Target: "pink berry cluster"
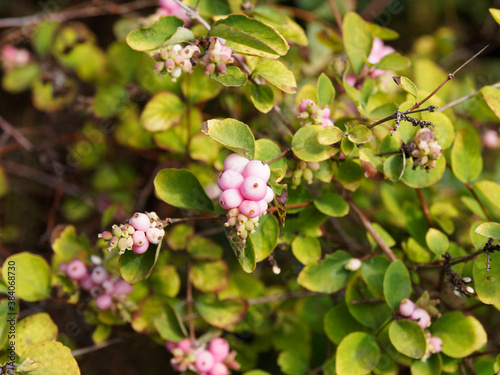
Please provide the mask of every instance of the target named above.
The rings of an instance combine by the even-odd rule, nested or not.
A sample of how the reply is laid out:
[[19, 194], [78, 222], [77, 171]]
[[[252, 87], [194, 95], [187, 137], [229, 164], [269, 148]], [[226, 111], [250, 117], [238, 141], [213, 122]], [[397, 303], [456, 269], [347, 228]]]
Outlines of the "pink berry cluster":
[[156, 244], [160, 243], [166, 233], [163, 228], [163, 224], [155, 212], [141, 213], [137, 212], [128, 220], [128, 224], [112, 225], [112, 231], [105, 231], [99, 234], [98, 237], [108, 241], [107, 249], [110, 251], [117, 249], [121, 255], [127, 250], [131, 250], [138, 254], [146, 252], [150, 244]]
[[249, 233], [253, 233], [258, 224], [258, 218], [267, 212], [268, 204], [274, 199], [274, 192], [267, 184], [270, 177], [270, 168], [265, 162], [258, 160], [254, 160], [250, 161], [241, 155], [235, 154], [231, 154], [224, 160], [224, 171], [218, 177], [217, 183], [222, 192], [219, 198], [220, 206], [224, 209], [228, 210], [227, 217], [226, 227], [235, 227], [236, 234], [238, 234], [244, 243]]
[[197, 374], [204, 375], [226, 375], [230, 374], [230, 370], [238, 370], [240, 366], [234, 359], [237, 353], [234, 351], [230, 351], [230, 347], [227, 341], [222, 338], [215, 338], [205, 345], [187, 339], [183, 339], [177, 343], [166, 341], [166, 347], [173, 355], [171, 362], [174, 369], [180, 372], [184, 372], [189, 370]]
[[439, 145], [433, 133], [432, 129], [427, 128], [423, 128], [418, 131], [415, 136], [415, 141], [417, 149], [413, 150], [411, 154], [413, 158], [414, 162], [414, 169], [419, 166], [423, 169], [429, 170], [436, 167], [436, 162], [441, 156], [443, 152], [442, 148]]
[[331, 111], [328, 106], [318, 107], [314, 101], [310, 99], [304, 99], [299, 106], [299, 111], [298, 118], [300, 119], [303, 126], [308, 125], [320, 125], [324, 127], [329, 126], [334, 126], [333, 120], [330, 120]]
[[133, 287], [125, 281], [109, 274], [107, 270], [101, 265], [101, 259], [97, 257], [93, 257], [94, 264], [87, 266], [79, 259], [75, 259], [68, 263], [62, 263], [59, 267], [60, 271], [67, 275], [71, 279], [81, 288], [89, 292], [91, 296], [95, 298], [97, 308], [101, 310], [116, 309], [118, 304], [125, 302], [126, 298], [132, 291]]
[[317, 162], [310, 162], [300, 161], [297, 165], [297, 169], [293, 172], [292, 177], [292, 188], [294, 189], [301, 184], [303, 178], [307, 184], [312, 184], [313, 180], [313, 171], [320, 171], [320, 164]]
[[150, 54], [157, 62], [154, 68], [154, 72], [161, 75], [165, 73], [169, 74], [174, 82], [179, 78], [182, 72], [191, 74], [194, 65], [197, 65], [192, 60], [201, 54], [199, 47], [192, 45], [188, 45], [183, 48], [180, 44], [169, 45], [166, 49], [161, 49]]
[[215, 38], [210, 38], [210, 45], [199, 64], [205, 67], [205, 75], [209, 75], [214, 72], [222, 74], [226, 73], [227, 65], [234, 62], [234, 58], [232, 56], [233, 52], [231, 48], [222, 44], [219, 39]]
[[[410, 319], [417, 322], [420, 326], [424, 330], [431, 326], [431, 318], [429, 314], [425, 309], [417, 307], [415, 303], [409, 299], [404, 299], [400, 304], [399, 310], [401, 315]], [[439, 337], [431, 336], [427, 330], [425, 334], [427, 341], [427, 358], [430, 354], [439, 353], [442, 348], [442, 341]]]
[[32, 59], [30, 53], [27, 49], [19, 49], [11, 45], [5, 45], [2, 49], [0, 54], [1, 58], [2, 67], [5, 72], [7, 72], [13, 69], [18, 67], [22, 67], [28, 64]]

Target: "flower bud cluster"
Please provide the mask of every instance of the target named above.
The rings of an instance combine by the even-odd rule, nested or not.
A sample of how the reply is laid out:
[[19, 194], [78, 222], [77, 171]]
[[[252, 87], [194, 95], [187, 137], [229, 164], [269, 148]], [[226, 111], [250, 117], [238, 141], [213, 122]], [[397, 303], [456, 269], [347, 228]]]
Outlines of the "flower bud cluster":
[[226, 227], [234, 227], [235, 232], [242, 240], [244, 244], [249, 233], [254, 233], [255, 229], [258, 225], [258, 218], [267, 212], [268, 204], [274, 199], [274, 191], [266, 185], [270, 177], [270, 168], [265, 162], [257, 160], [250, 161], [241, 155], [235, 154], [231, 154], [224, 160], [224, 171], [219, 176], [217, 183], [222, 192], [219, 198], [220, 206], [224, 209], [228, 210], [227, 216]]
[[226, 375], [230, 374], [230, 370], [238, 370], [240, 366], [234, 359], [237, 353], [235, 351], [231, 351], [228, 342], [222, 338], [215, 338], [206, 345], [203, 345], [198, 342], [192, 342], [188, 339], [183, 339], [177, 343], [166, 341], [166, 347], [173, 355], [171, 363], [175, 370], [181, 372], [191, 371], [197, 374], [204, 375]]
[[131, 250], [138, 254], [145, 253], [150, 244], [156, 244], [160, 243], [166, 233], [163, 228], [163, 224], [159, 219], [158, 215], [154, 212], [142, 213], [137, 212], [129, 219], [128, 224], [112, 225], [112, 231], [105, 231], [99, 234], [98, 237], [108, 241], [107, 249], [110, 251], [118, 249], [119, 254], [123, 254], [126, 250]]
[[231, 48], [222, 44], [219, 39], [215, 38], [210, 38], [210, 45], [199, 64], [205, 67], [205, 75], [209, 75], [215, 72], [222, 74], [226, 73], [227, 65], [233, 63], [234, 59], [232, 56], [233, 52]]
[[411, 154], [413, 158], [414, 162], [414, 169], [419, 166], [423, 169], [429, 170], [436, 167], [436, 162], [442, 155], [443, 151], [437, 140], [434, 136], [432, 129], [427, 128], [423, 128], [418, 131], [415, 136], [415, 141], [417, 149], [413, 150]]
[[132, 292], [133, 287], [125, 281], [109, 274], [107, 270], [101, 265], [102, 261], [99, 257], [93, 257], [94, 264], [86, 265], [79, 259], [75, 259], [68, 263], [62, 263], [59, 267], [60, 271], [67, 275], [71, 279], [82, 289], [88, 291], [93, 298], [95, 298], [97, 308], [101, 310], [116, 309], [116, 305], [125, 301], [126, 297]]
[[298, 118], [300, 119], [303, 126], [308, 125], [320, 125], [324, 127], [329, 126], [334, 126], [333, 120], [330, 120], [331, 111], [328, 106], [318, 107], [314, 101], [310, 99], [304, 99], [299, 106], [299, 111]]
[[0, 54], [1, 58], [2, 67], [5, 72], [7, 72], [15, 68], [22, 67], [26, 65], [31, 62], [31, 57], [30, 52], [26, 49], [19, 49], [11, 45], [5, 45], [2, 49]]
[[198, 57], [200, 53], [199, 47], [192, 45], [188, 45], [183, 48], [179, 43], [174, 45], [171, 45], [164, 49], [151, 53], [151, 55], [157, 62], [154, 68], [154, 72], [161, 75], [165, 73], [169, 74], [174, 82], [179, 78], [182, 72], [191, 74], [194, 65], [196, 65], [194, 59]]
[[312, 184], [313, 180], [313, 171], [320, 171], [320, 166], [319, 162], [310, 162], [300, 161], [297, 165], [297, 169], [293, 172], [292, 177], [292, 188], [294, 189], [301, 184], [303, 178], [307, 184]]

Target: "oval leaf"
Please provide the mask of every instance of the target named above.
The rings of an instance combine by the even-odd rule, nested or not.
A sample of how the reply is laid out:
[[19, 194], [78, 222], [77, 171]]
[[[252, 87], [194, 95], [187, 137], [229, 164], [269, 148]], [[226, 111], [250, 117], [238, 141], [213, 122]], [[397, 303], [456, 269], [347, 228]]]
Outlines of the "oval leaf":
[[59, 342], [55, 341], [44, 341], [30, 346], [27, 355], [30, 358], [41, 365], [34, 371], [29, 372], [30, 375], [80, 375], [81, 373], [77, 363], [75, 359], [72, 355], [70, 349]]
[[384, 295], [388, 304], [393, 310], [397, 310], [401, 301], [411, 295], [412, 290], [409, 272], [402, 261], [398, 260], [391, 263], [388, 268], [385, 275], [383, 284], [384, 288]]
[[155, 265], [161, 248], [161, 242], [157, 245], [150, 245], [147, 251], [142, 254], [137, 254], [130, 250], [125, 251], [125, 253], [119, 257], [119, 267], [120, 273], [124, 280], [131, 284], [137, 283], [148, 277], [152, 273], [154, 265]]
[[309, 370], [309, 366], [308, 361], [300, 352], [294, 351], [283, 351], [278, 357], [277, 362], [282, 372], [287, 375], [300, 375], [305, 374]]
[[496, 116], [500, 118], [500, 90], [491, 86], [485, 86], [480, 89], [480, 91], [483, 96], [483, 97], [490, 108], [496, 115]]
[[478, 226], [475, 230], [475, 232], [480, 234], [481, 235], [486, 237], [490, 237], [496, 239], [500, 239], [500, 224], [491, 222], [487, 223], [484, 223]]
[[176, 95], [169, 92], [160, 92], [151, 98], [151, 99], [145, 106], [140, 118], [140, 123], [143, 128], [149, 131], [154, 132], [164, 131], [167, 130], [179, 122], [186, 108], [185, 104]]
[[416, 99], [418, 95], [418, 90], [416, 86], [411, 80], [406, 77], [402, 76], [398, 77], [393, 77], [394, 82], [404, 90], [410, 94]]
[[284, 64], [278, 61], [274, 61], [270, 60], [258, 65], [254, 70], [253, 75], [260, 76], [270, 83], [286, 93], [293, 94], [297, 92], [297, 86], [294, 75]]
[[235, 233], [234, 229], [226, 229], [226, 234], [232, 248], [242, 268], [245, 272], [249, 273], [253, 272], [256, 266], [255, 251], [254, 252], [253, 241], [251, 235], [245, 240], [247, 241], [243, 243], [240, 236]]
[[332, 308], [324, 315], [324, 329], [327, 336], [334, 344], [338, 345], [344, 337], [353, 332], [359, 331], [363, 331], [364, 327], [352, 317], [344, 303], [342, 303]]
[[385, 56], [376, 64], [376, 69], [389, 70], [395, 70], [395, 71], [407, 69], [411, 64], [410, 60], [406, 57], [403, 56], [398, 53], [392, 53]]
[[300, 273], [297, 280], [300, 285], [309, 290], [324, 293], [333, 293], [343, 288], [347, 282], [351, 272], [344, 268], [351, 258], [345, 251], [336, 251], [335, 253], [327, 255], [323, 261], [318, 264], [313, 264], [305, 267]]
[[302, 264], [307, 265], [317, 264], [319, 259], [321, 256], [321, 247], [318, 239], [310, 237], [297, 236], [292, 242], [291, 246], [293, 254]]
[[387, 158], [384, 163], [384, 173], [390, 181], [395, 182], [399, 181], [402, 177], [404, 173], [406, 165], [406, 159], [404, 154], [398, 154], [396, 155], [392, 155]]
[[[170, 39], [177, 32], [178, 28], [183, 26], [184, 21], [175, 16], [170, 15], [168, 16], [160, 16], [157, 21], [148, 27], [143, 28], [139, 28], [130, 32], [126, 37], [126, 41], [131, 48], [137, 51], [148, 51], [159, 47]], [[192, 35], [192, 40], [194, 40], [194, 35]]]
[[211, 292], [215, 293], [223, 290], [227, 287], [229, 279], [229, 271], [226, 262], [222, 260], [217, 260], [213, 261], [200, 261], [194, 262], [189, 276], [192, 282], [194, 287], [201, 291], [206, 293]]
[[188, 336], [187, 335], [187, 332], [182, 320], [178, 314], [173, 307], [168, 304], [165, 304], [163, 310], [160, 315], [153, 318], [155, 327], [162, 338], [162, 339], [177, 342]]
[[458, 179], [464, 183], [473, 181], [480, 175], [483, 166], [483, 162], [480, 150], [481, 144], [480, 138], [475, 130], [469, 127], [462, 127], [459, 131], [451, 152], [451, 159], [453, 172]]
[[494, 206], [500, 209], [500, 183], [485, 180], [476, 183], [475, 186]]
[[354, 332], [345, 337], [339, 345], [336, 354], [336, 370], [338, 375], [364, 375], [370, 373], [376, 366], [380, 358], [380, 349], [378, 346], [374, 337], [362, 332]]
[[250, 89], [251, 93], [250, 98], [256, 109], [263, 113], [267, 113], [273, 109], [274, 101], [274, 95], [272, 90], [270, 87], [263, 85], [251, 85]]
[[319, 134], [322, 127], [318, 125], [309, 125], [301, 128], [296, 132], [292, 140], [292, 150], [299, 159], [306, 161], [322, 161], [328, 159], [337, 153], [337, 149], [324, 145], [319, 144], [318, 141]]
[[474, 287], [480, 301], [486, 304], [495, 304], [500, 303], [500, 253], [496, 252], [489, 255], [491, 259], [490, 264], [490, 268], [488, 271], [487, 266], [488, 258], [487, 254], [480, 254], [477, 258], [474, 264], [473, 273]]
[[327, 126], [321, 128], [318, 133], [318, 143], [322, 145], [331, 145], [340, 141], [344, 135], [344, 132], [339, 128], [335, 126]]
[[437, 255], [440, 256], [448, 250], [449, 246], [449, 239], [445, 234], [438, 230], [434, 228], [430, 228], [426, 235], [426, 242], [429, 249]]
[[422, 328], [415, 322], [410, 320], [401, 320], [392, 322], [389, 328], [389, 337], [391, 342], [399, 352], [409, 357], [417, 359], [422, 358], [426, 351], [427, 342]]
[[446, 166], [446, 161], [444, 155], [443, 155], [437, 160], [436, 167], [432, 169], [428, 172], [424, 169], [417, 168], [414, 171], [412, 167], [413, 163], [406, 163], [406, 167], [403, 175], [401, 179], [407, 186], [414, 188], [422, 188], [430, 186], [440, 181], [443, 176]]
[[279, 232], [279, 225], [277, 220], [274, 215], [264, 215], [259, 220], [259, 226], [255, 230], [257, 231], [251, 235], [251, 239], [253, 246], [255, 254], [255, 261], [259, 262], [267, 258], [276, 247], [278, 242]]
[[17, 354], [22, 358], [28, 350], [30, 345], [45, 341], [55, 341], [58, 333], [58, 327], [47, 313], [36, 313], [38, 314], [31, 315], [21, 320], [17, 324], [17, 333], [18, 333], [15, 347]]
[[220, 75], [211, 74], [210, 77], [224, 86], [229, 87], [238, 87], [245, 86], [247, 82], [247, 77], [238, 67], [234, 66], [228, 66], [225, 73]]
[[318, 103], [320, 107], [332, 105], [335, 97], [335, 89], [329, 77], [322, 72], [318, 79], [317, 84], [317, 91]]
[[362, 18], [357, 14], [353, 12], [350, 12], [345, 15], [342, 28], [343, 32], [343, 39], [345, 50], [348, 56], [355, 74], [359, 74], [364, 66], [372, 48], [373, 38], [368, 26]]
[[328, 192], [323, 192], [319, 198], [314, 201], [314, 204], [319, 211], [326, 215], [334, 217], [343, 217], [349, 213], [349, 205], [340, 195]]
[[213, 295], [203, 295], [195, 301], [195, 306], [203, 319], [210, 325], [220, 328], [226, 328], [240, 322], [245, 315], [249, 304], [243, 298], [239, 298], [223, 300], [219, 300]]
[[348, 137], [348, 139], [352, 142], [356, 144], [360, 144], [368, 142], [371, 138], [372, 137], [372, 133], [370, 129], [369, 129], [364, 125], [358, 125], [349, 130]]

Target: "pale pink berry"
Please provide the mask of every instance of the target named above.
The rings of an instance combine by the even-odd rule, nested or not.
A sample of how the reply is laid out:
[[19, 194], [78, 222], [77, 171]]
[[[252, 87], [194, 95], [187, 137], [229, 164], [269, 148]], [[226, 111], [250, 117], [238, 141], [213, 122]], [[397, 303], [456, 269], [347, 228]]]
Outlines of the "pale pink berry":
[[[132, 235], [133, 241], [135, 246], [141, 246], [145, 243], [149, 241], [148, 240], [146, 236], [145, 231], [137, 230], [139, 231], [134, 232], [133, 237]], [[150, 228], [146, 229], [147, 230]]]
[[96, 286], [92, 279], [92, 278], [90, 275], [84, 278], [85, 279], [80, 280], [80, 287], [85, 290], [89, 291], [90, 290]]
[[497, 147], [500, 143], [500, 138], [498, 132], [492, 129], [488, 130], [484, 133], [482, 138], [484, 146], [488, 148], [493, 149]]
[[113, 236], [113, 234], [109, 231], [105, 231], [103, 232], [98, 234], [98, 238], [102, 238], [107, 241], [111, 240]]
[[176, 343], [172, 341], [167, 340], [165, 344], [166, 349], [171, 352], [173, 350], [176, 348], [177, 348], [177, 343]]
[[133, 251], [137, 254], [141, 254], [145, 253], [148, 249], [149, 245], [149, 243], [146, 239], [146, 242], [141, 245], [133, 245], [132, 247], [132, 251]]
[[136, 230], [145, 232], [150, 226], [150, 220], [148, 216], [146, 214], [136, 212], [129, 220], [129, 224], [133, 226]]
[[430, 352], [433, 353], [439, 353], [442, 349], [442, 344], [443, 346], [442, 340], [438, 337], [431, 337], [429, 340]]
[[226, 366], [222, 363], [218, 362], [219, 363], [215, 363], [215, 364], [211, 370], [206, 374], [210, 375], [228, 375], [229, 373], [229, 372]]
[[308, 104], [310, 104], [315, 106], [315, 102], [310, 99], [304, 99], [299, 106], [299, 110], [300, 112], [304, 112], [306, 109]]
[[246, 158], [238, 154], [234, 153], [227, 156], [224, 162], [224, 171], [231, 170], [241, 173], [245, 167], [249, 162], [250, 161]]
[[189, 339], [185, 338], [185, 339], [180, 340], [177, 345], [177, 348], [181, 349], [184, 353], [184, 354], [188, 354], [191, 350], [191, 342]]
[[223, 191], [230, 189], [239, 189], [244, 180], [243, 176], [240, 173], [230, 169], [222, 173], [218, 179], [217, 182], [218, 187]]
[[165, 233], [163, 229], [155, 228], [151, 228], [147, 230], [146, 235], [147, 238], [149, 242], [153, 244], [157, 244], [160, 243]]
[[133, 289], [133, 286], [124, 280], [118, 280], [113, 283], [113, 293], [117, 295], [127, 295], [131, 293]]
[[274, 193], [271, 187], [267, 186], [267, 190], [266, 194], [264, 198], [264, 201], [269, 204], [269, 203], [273, 201], [274, 197]]
[[266, 196], [267, 192], [267, 186], [265, 181], [258, 177], [254, 175], [249, 175], [251, 176], [247, 176], [240, 187], [240, 191], [242, 195], [245, 199], [256, 201], [262, 200]]
[[81, 260], [77, 259], [74, 259], [67, 267], [67, 274], [71, 279], [75, 280], [79, 280], [83, 279], [88, 276], [88, 274], [87, 269], [85, 265]]
[[219, 202], [222, 208], [227, 210], [235, 208], [240, 206], [244, 199], [239, 189], [230, 189], [223, 191], [219, 198]]
[[67, 270], [69, 263], [65, 262], [64, 262], [59, 265], [59, 271], [63, 273], [67, 274]]
[[212, 354], [215, 361], [216, 362], [223, 362], [229, 354], [230, 348], [228, 343], [225, 339], [221, 338], [216, 338], [212, 340], [211, 341], [208, 348], [208, 349]]
[[195, 368], [200, 372], [207, 372], [211, 370], [213, 368], [214, 364], [214, 360], [213, 356], [209, 351], [205, 350], [202, 350], [198, 355], [197, 359], [195, 363]]
[[102, 310], [106, 310], [110, 308], [112, 306], [113, 300], [112, 302], [112, 298], [109, 294], [105, 293], [100, 295], [99, 295], [96, 300], [96, 304], [98, 309]]
[[430, 326], [431, 319], [429, 315], [426, 310], [420, 308], [416, 308], [410, 315], [410, 319], [415, 321], [424, 329]]
[[268, 207], [268, 204], [264, 199], [259, 201], [258, 202], [261, 215], [265, 213], [267, 211]]
[[261, 214], [260, 207], [259, 203], [251, 200], [243, 200], [239, 206], [239, 211], [246, 216], [250, 218], [259, 217]]
[[258, 160], [253, 160], [249, 162], [248, 163], [243, 170], [242, 175], [246, 178], [249, 176], [256, 176], [260, 178], [266, 182], [266, 184], [269, 179], [270, 175], [270, 168], [265, 162]]
[[411, 315], [415, 309], [416, 306], [414, 302], [413, 302], [409, 299], [404, 299], [400, 304], [399, 310], [401, 315], [407, 317]]
[[102, 266], [98, 266], [96, 267], [95, 267], [91, 274], [92, 281], [96, 284], [100, 284], [108, 278], [108, 273], [106, 269], [105, 270]]

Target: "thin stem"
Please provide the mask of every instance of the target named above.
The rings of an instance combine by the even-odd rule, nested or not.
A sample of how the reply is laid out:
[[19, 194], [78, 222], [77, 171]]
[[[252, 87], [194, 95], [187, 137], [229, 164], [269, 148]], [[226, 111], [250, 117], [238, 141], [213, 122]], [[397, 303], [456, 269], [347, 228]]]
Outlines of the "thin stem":
[[288, 148], [280, 154], [274, 158], [271, 159], [265, 162], [269, 165], [283, 157], [287, 155], [287, 154], [292, 150]]
[[288, 119], [284, 114], [279, 106], [275, 103], [274, 102], [273, 107], [274, 111], [277, 113], [283, 123], [288, 129], [292, 134], [292, 135], [295, 134], [296, 130]]
[[[191, 275], [192, 269], [192, 263], [190, 259], [188, 266], [187, 283], [187, 300], [188, 316], [192, 316], [193, 314], [193, 304], [192, 287], [192, 283], [190, 275]], [[196, 337], [195, 338], [194, 320], [190, 318], [189, 323], [189, 333], [191, 341], [195, 341]]]
[[87, 347], [75, 350], [71, 352], [72, 355], [76, 357], [77, 356], [87, 354], [104, 348], [113, 345], [124, 342], [122, 338], [113, 338], [115, 339], [108, 340], [104, 342]]
[[467, 182], [466, 181], [465, 185], [470, 192], [473, 196], [480, 206], [488, 221], [492, 221], [492, 220], [485, 207], [481, 201], [471, 185]]
[[32, 151], [33, 147], [32, 143], [22, 135], [20, 131], [13, 126], [8, 122], [1, 116], [0, 117], [0, 126], [5, 132], [9, 134], [24, 148], [28, 151]]
[[337, 25], [338, 25], [340, 34], [342, 35], [342, 18], [339, 11], [338, 7], [335, 0], [329, 0], [329, 4], [335, 18]]
[[189, 6], [188, 6], [181, 1], [179, 0], [174, 0], [181, 8], [185, 10], [187, 15], [191, 17], [193, 19], [197, 21], [205, 28], [206, 28], [209, 32], [211, 28], [210, 26], [199, 14], [197, 8], [193, 8]]
[[429, 208], [426, 202], [422, 192], [421, 189], [415, 189], [417, 193], [418, 198], [420, 202], [425, 218], [429, 227], [432, 228], [434, 227], [431, 219]]
[[[443, 112], [477, 95], [482, 91], [478, 90], [476, 91], [471, 93], [453, 101], [442, 107], [437, 110], [436, 112]], [[500, 88], [500, 82], [498, 82], [490, 86], [496, 88]]]
[[218, 216], [211, 215], [208, 215], [204, 216], [193, 217], [179, 218], [168, 218], [164, 220], [166, 224], [167, 225], [171, 224], [175, 224], [183, 222], [191, 222], [195, 221], [212, 220], [217, 220], [222, 219], [226, 216], [222, 215], [216, 215]]

